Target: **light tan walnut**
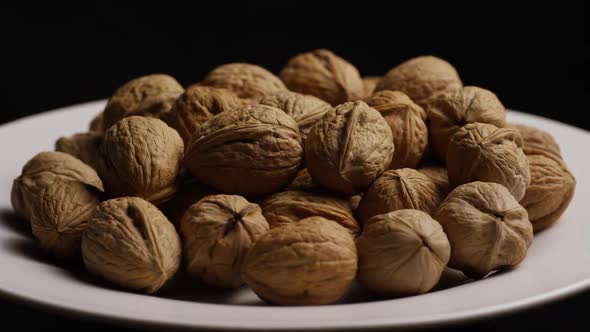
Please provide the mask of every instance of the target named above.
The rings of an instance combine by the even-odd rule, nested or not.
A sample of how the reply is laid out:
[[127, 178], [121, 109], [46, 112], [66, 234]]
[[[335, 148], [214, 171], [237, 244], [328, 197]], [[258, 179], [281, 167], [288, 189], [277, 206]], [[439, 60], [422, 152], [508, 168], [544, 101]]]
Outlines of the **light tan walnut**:
[[282, 305], [315, 305], [335, 303], [345, 295], [351, 284], [357, 271], [357, 254], [355, 244], [352, 236], [345, 228], [332, 221], [319, 217], [311, 217], [296, 223], [273, 229], [256, 241], [246, 258], [242, 267], [242, 278], [254, 291], [263, 300], [270, 303]]
[[157, 204], [166, 201], [176, 192], [178, 184], [176, 180], [178, 176], [184, 148], [182, 140], [177, 132], [158, 119], [138, 116], [131, 116], [123, 119], [107, 130], [100, 148], [100, 161], [99, 173], [104, 181], [109, 192], [116, 196], [137, 196]]
[[327, 194], [314, 193], [303, 191], [286, 191], [275, 194], [264, 200], [261, 206], [265, 217], [269, 224], [271, 229], [289, 224], [298, 222], [309, 217], [318, 216], [334, 221], [349, 230], [354, 237], [360, 233], [360, 229], [358, 224], [353, 215], [348, 199]]
[[426, 118], [426, 113], [420, 106], [416, 104], [406, 95], [398, 91], [383, 90], [364, 100], [367, 104], [380, 112], [392, 130], [395, 149], [391, 163], [389, 167], [393, 169], [402, 168], [415, 168], [422, 158], [424, 154], [428, 141], [428, 130], [425, 122]]
[[411, 295], [425, 293], [432, 289], [438, 282], [444, 269], [450, 258], [451, 248], [448, 239], [439, 223], [424, 212], [419, 210], [403, 209], [373, 217], [365, 227], [362, 234], [356, 241], [359, 258], [359, 279], [362, 285], [373, 292], [384, 296], [401, 295]]
[[269, 71], [257, 65], [245, 63], [228, 63], [220, 66], [211, 71], [200, 84], [202, 85], [228, 89], [234, 92], [238, 97], [256, 102], [266, 95], [275, 93], [287, 90], [283, 82], [276, 76]]
[[523, 138], [523, 152], [527, 155], [550, 153], [560, 158], [561, 158], [561, 151], [559, 145], [553, 136], [549, 133], [541, 129], [519, 124], [512, 124], [507, 127], [517, 130]]
[[181, 220], [181, 231], [184, 241], [184, 254], [188, 273], [210, 285], [223, 288], [236, 288], [243, 284], [240, 274], [240, 270], [245, 256], [253, 246], [256, 240], [266, 233], [269, 229], [269, 225], [265, 219], [259, 206], [249, 202], [241, 196], [233, 195], [214, 195], [205, 197], [198, 202], [192, 205]]
[[464, 125], [477, 122], [491, 124], [497, 127], [504, 127], [506, 123], [505, 109], [494, 93], [488, 90], [471, 86], [467, 86], [460, 90], [442, 94], [433, 100], [426, 109], [428, 114], [429, 122], [430, 138], [434, 151], [443, 162], [446, 156], [448, 145], [453, 135]]
[[88, 132], [75, 134], [69, 137], [62, 137], [57, 140], [55, 144], [55, 150], [70, 154], [90, 166], [97, 171], [98, 167], [98, 150], [104, 136], [103, 132], [92, 131]]
[[101, 111], [101, 112], [94, 116], [89, 125], [89, 131], [92, 132], [104, 132], [104, 128], [103, 124], [104, 120], [104, 112]]
[[197, 85], [194, 85], [187, 88], [185, 92], [177, 99], [170, 111], [162, 116], [162, 120], [170, 126], [178, 131], [185, 144], [188, 144], [197, 127], [219, 113], [236, 108], [242, 105], [242, 101], [238, 98], [236, 94], [229, 90]]
[[186, 150], [184, 165], [202, 182], [223, 193], [236, 194], [250, 197], [260, 196], [278, 191], [288, 185], [296, 175], [302, 161], [303, 150], [298, 128], [295, 120], [279, 109], [264, 105], [248, 105], [232, 111], [222, 112], [202, 125], [196, 132]]
[[424, 211], [431, 215], [438, 207], [444, 198], [444, 194], [434, 181], [429, 177], [414, 169], [404, 168], [403, 169], [389, 170], [383, 173], [368, 189], [363, 195], [357, 211], [360, 220], [364, 225], [374, 216], [402, 209], [415, 209]]
[[290, 90], [300, 93], [313, 95], [335, 106], [348, 101], [354, 101], [363, 98], [365, 94], [363, 82], [357, 69], [350, 63], [326, 49], [320, 49], [300, 54], [290, 59], [286, 66], [281, 71], [279, 76]]
[[142, 290], [148, 293], [153, 293], [162, 287], [164, 283], [176, 273], [180, 265], [182, 251], [180, 239], [174, 227], [156, 207], [143, 199], [136, 197], [123, 197], [102, 202], [92, 215], [82, 236], [82, 255], [85, 266], [91, 272], [117, 285], [131, 289]]
[[419, 56], [406, 61], [389, 70], [376, 87], [375, 91], [387, 90], [400, 91], [409, 96], [414, 102], [423, 107], [425, 107], [429, 99], [440, 93], [461, 89], [463, 85], [456, 70], [451, 64], [444, 60], [433, 56]]
[[103, 184], [96, 171], [89, 166], [78, 159], [68, 154], [61, 152], [41, 152], [36, 155], [23, 166], [21, 175], [14, 180], [11, 192], [11, 202], [17, 215], [29, 222], [32, 212], [32, 202], [38, 195], [40, 191], [52, 185], [58, 179], [62, 179], [81, 182], [81, 183], [92, 186], [101, 191], [104, 191]]
[[111, 96], [104, 111], [103, 124], [103, 130], [107, 130], [113, 125], [125, 117], [135, 115], [153, 117], [159, 118], [163, 114], [169, 111], [178, 97], [184, 90], [182, 86], [172, 77], [164, 74], [152, 74], [133, 79], [122, 86]]
[[362, 78], [363, 82], [364, 90], [364, 96], [365, 98], [369, 97], [374, 93], [376, 88], [380, 81], [381, 81], [382, 77], [378, 76], [367, 76]]
[[458, 130], [449, 143], [447, 158], [447, 165], [449, 180], [452, 187], [475, 181], [492, 182], [501, 184], [510, 191], [518, 202], [522, 199], [530, 182], [530, 174], [528, 161], [521, 148], [523, 143], [520, 135], [516, 130], [505, 128], [498, 128], [491, 124], [473, 123], [465, 126]]
[[287, 91], [265, 96], [260, 102], [262, 104], [275, 107], [280, 109], [295, 119], [298, 125], [303, 143], [305, 141], [312, 126], [320, 120], [323, 116], [331, 107], [330, 105], [322, 100], [311, 95], [305, 95]]
[[327, 189], [348, 195], [352, 195], [362, 192], [390, 165], [394, 150], [393, 137], [390, 127], [380, 113], [361, 101], [344, 103], [332, 109], [313, 127], [308, 136], [305, 147], [305, 158], [307, 168], [314, 182]]

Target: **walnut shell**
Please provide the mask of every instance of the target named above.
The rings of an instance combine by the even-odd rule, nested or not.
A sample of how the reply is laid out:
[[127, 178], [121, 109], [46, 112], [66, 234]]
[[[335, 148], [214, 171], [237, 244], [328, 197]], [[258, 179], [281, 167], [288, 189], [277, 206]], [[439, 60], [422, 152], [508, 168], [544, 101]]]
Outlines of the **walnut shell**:
[[212, 70], [201, 83], [202, 85], [228, 89], [236, 93], [238, 97], [255, 101], [259, 100], [266, 95], [276, 93], [287, 89], [282, 81], [276, 76], [267, 70], [257, 65], [245, 63], [228, 63], [220, 66]]
[[447, 157], [447, 166], [449, 178], [452, 188], [465, 183], [476, 181], [493, 182], [501, 184], [507, 188], [518, 201], [522, 199], [530, 182], [530, 173], [527, 159], [521, 148], [523, 143], [521, 137], [516, 130], [505, 128], [498, 128], [491, 124], [473, 123], [465, 126], [458, 130], [449, 143]]
[[357, 236], [360, 231], [359, 226], [353, 215], [348, 199], [337, 197], [327, 194], [314, 193], [303, 191], [285, 191], [273, 195], [266, 199], [261, 205], [263, 213], [270, 226], [271, 229], [300, 221], [309, 217], [319, 216], [336, 222], [350, 231], [353, 236]]
[[440, 196], [445, 197], [449, 193], [451, 188], [449, 182], [447, 169], [445, 167], [437, 166], [425, 166], [417, 169], [418, 171], [427, 176], [438, 186], [442, 195]]
[[540, 129], [524, 125], [516, 124], [512, 124], [507, 127], [517, 130], [523, 138], [523, 152], [527, 155], [550, 153], [560, 158], [561, 158], [561, 151], [559, 145], [553, 136], [549, 133]]
[[31, 225], [33, 235], [37, 238], [42, 248], [50, 252], [57, 257], [71, 259], [81, 257], [81, 237], [91, 214], [101, 202], [100, 191], [96, 188], [82, 182], [58, 177], [49, 185], [42, 188], [37, 194], [32, 202]]
[[332, 109], [313, 127], [308, 136], [305, 147], [305, 158], [307, 168], [314, 182], [327, 189], [350, 195], [362, 192], [390, 165], [394, 150], [393, 137], [390, 127], [380, 113], [361, 101], [344, 103]]
[[361, 200], [357, 211], [360, 221], [364, 224], [368, 222], [374, 216], [402, 209], [415, 209], [424, 211], [431, 215], [438, 207], [444, 198], [444, 194], [432, 179], [416, 170], [407, 168], [392, 170], [385, 171], [368, 189], [364, 194]]
[[89, 131], [94, 132], [104, 132], [104, 124], [103, 126], [104, 118], [104, 112], [101, 111], [101, 112], [94, 116], [89, 125]]
[[337, 105], [349, 101], [354, 101], [363, 98], [365, 94], [363, 82], [358, 71], [353, 65], [326, 49], [319, 49], [313, 51], [300, 54], [290, 59], [288, 63], [281, 71], [279, 75], [285, 84], [290, 90], [304, 94], [308, 94], [313, 95], [333, 105]]
[[303, 150], [298, 128], [295, 120], [277, 108], [264, 105], [248, 105], [235, 110], [221, 113], [205, 123], [196, 131], [191, 142], [187, 147], [184, 165], [202, 182], [221, 192], [253, 197], [276, 192], [290, 183], [296, 175], [302, 161]]
[[196, 128], [217, 114], [241, 106], [242, 102], [235, 93], [229, 90], [197, 85], [193, 85], [188, 88], [176, 101], [170, 111], [162, 116], [162, 120], [166, 122], [171, 127], [177, 130], [186, 145], [188, 144]]
[[387, 296], [396, 295], [413, 295], [427, 292], [437, 284], [445, 267], [449, 260], [451, 253], [451, 249], [448, 239], [439, 223], [424, 212], [419, 210], [403, 209], [373, 217], [365, 227], [362, 234], [356, 241], [359, 258], [359, 280], [364, 287], [378, 294]]
[[177, 178], [183, 156], [184, 145], [178, 133], [159, 119], [136, 116], [131, 116], [123, 119], [107, 130], [100, 148], [99, 172], [110, 192], [116, 196], [137, 196], [155, 203], [160, 203], [170, 198], [177, 190]]
[[236, 288], [243, 284], [240, 274], [240, 270], [245, 256], [253, 246], [256, 240], [266, 233], [269, 229], [269, 225], [265, 219], [259, 206], [249, 202], [241, 196], [233, 195], [213, 195], [204, 198], [190, 207], [181, 220], [181, 231], [184, 241], [184, 253], [187, 269], [190, 274], [210, 285], [226, 288]]
[[181, 220], [185, 213], [191, 206], [207, 196], [215, 194], [214, 190], [199, 182], [194, 179], [192, 179], [182, 184], [179, 189], [173, 197], [162, 205], [161, 210], [175, 227], [179, 226]]
[[556, 155], [550, 153], [548, 154], [539, 154], [527, 155], [530, 171], [531, 182], [523, 198], [520, 203], [527, 211], [535, 232], [539, 231], [553, 224], [563, 213], [566, 210], [574, 195], [576, 184], [576, 180], [565, 163]]
[[262, 104], [275, 107], [280, 109], [295, 119], [298, 125], [303, 143], [305, 141], [309, 132], [314, 124], [320, 120], [323, 116], [331, 107], [329, 104], [320, 99], [310, 95], [305, 95], [288, 91], [284, 91], [276, 94], [266, 96], [259, 102]]
[[164, 74], [152, 74], [133, 79], [122, 86], [112, 95], [104, 111], [103, 125], [103, 129], [106, 130], [125, 117], [134, 115], [154, 117], [158, 118], [163, 114], [169, 111], [178, 97], [184, 90], [182, 86], [172, 77]]
[[389, 70], [376, 87], [375, 91], [387, 90], [400, 91], [409, 96], [414, 102], [423, 107], [425, 107], [429, 99], [435, 95], [441, 93], [461, 89], [463, 85], [456, 70], [451, 64], [444, 60], [433, 56], [419, 56], [406, 61]]
[[505, 187], [496, 183], [472, 182], [455, 188], [447, 197], [440, 207], [434, 217], [442, 226], [451, 244], [451, 258], [448, 266], [461, 270], [468, 276], [475, 278], [485, 277], [489, 272], [502, 268], [515, 266], [523, 260], [533, 239], [533, 228], [528, 218], [526, 210], [519, 204]]
[[422, 158], [426, 148], [428, 140], [428, 131], [425, 123], [426, 117], [425, 111], [402, 92], [396, 91], [383, 90], [364, 100], [367, 104], [380, 112], [392, 130], [395, 149], [391, 163], [389, 167], [393, 169], [402, 168], [415, 168]]
[[380, 81], [381, 81], [382, 77], [378, 76], [367, 76], [362, 78], [364, 90], [364, 96], [365, 98], [369, 97], [374, 93], [376, 88]]
[[14, 180], [11, 192], [11, 202], [17, 215], [26, 220], [30, 220], [32, 212], [32, 202], [40, 191], [51, 185], [58, 178], [80, 182], [92, 186], [104, 192], [103, 183], [94, 169], [84, 163], [71, 155], [61, 152], [41, 152], [36, 155], [23, 166], [21, 175]]
[[428, 114], [429, 122], [430, 137], [432, 145], [434, 151], [441, 160], [445, 160], [449, 142], [458, 129], [466, 124], [478, 122], [492, 124], [498, 127], [504, 127], [506, 123], [505, 109], [494, 93], [488, 90], [471, 86], [467, 86], [460, 90], [442, 94], [433, 100], [426, 109]]
[[103, 132], [91, 131], [89, 132], [75, 134], [69, 137], [62, 137], [57, 140], [55, 144], [55, 150], [70, 154], [92, 167], [93, 169], [97, 170], [99, 162], [98, 150], [104, 136]]
[[156, 207], [143, 199], [136, 197], [123, 197], [102, 202], [92, 215], [82, 236], [82, 253], [84, 264], [89, 271], [117, 285], [133, 289], [143, 290], [149, 293], [154, 293], [169, 279], [176, 273], [180, 265], [182, 252], [180, 239], [174, 227]]
[[314, 184], [312, 179], [308, 172], [307, 167], [299, 170], [296, 176], [292, 182], [284, 190], [292, 190], [309, 191], [313, 191], [320, 190], [318, 186]]
[[321, 217], [311, 217], [301, 221], [273, 229], [256, 241], [253, 247], [245, 258], [242, 268], [242, 278], [254, 291], [260, 298], [268, 302], [281, 305], [313, 305], [334, 303], [343, 297], [349, 288], [355, 276], [357, 269], [357, 254], [353, 238], [345, 228], [334, 222]]

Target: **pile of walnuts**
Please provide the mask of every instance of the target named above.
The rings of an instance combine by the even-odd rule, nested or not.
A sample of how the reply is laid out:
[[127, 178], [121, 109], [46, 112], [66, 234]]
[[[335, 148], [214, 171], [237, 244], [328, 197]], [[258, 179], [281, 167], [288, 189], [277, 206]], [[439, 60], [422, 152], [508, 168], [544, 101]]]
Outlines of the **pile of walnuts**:
[[225, 64], [212, 70], [204, 79], [186, 89], [170, 76], [159, 74], [136, 78], [120, 87], [90, 125], [89, 131], [56, 140], [56, 152], [41, 152], [27, 162], [12, 186], [12, 203], [17, 214], [29, 222], [40, 246], [61, 259], [81, 262], [91, 272], [119, 286], [154, 293], [182, 267], [197, 281], [218, 288], [236, 288], [246, 284], [265, 302], [282, 305], [331, 304], [343, 298], [356, 276], [363, 287], [382, 297], [425, 293], [435, 287], [447, 265], [473, 278], [482, 278], [493, 271], [518, 265], [525, 257], [535, 233], [553, 224], [565, 210], [574, 195], [576, 180], [562, 159], [558, 145], [550, 134], [528, 126], [507, 124], [504, 106], [492, 91], [473, 86], [464, 86], [455, 68], [444, 60], [431, 56], [418, 57], [397, 65], [383, 76], [362, 78], [355, 66], [327, 50], [317, 50], [292, 57], [278, 76], [257, 65], [242, 63]]

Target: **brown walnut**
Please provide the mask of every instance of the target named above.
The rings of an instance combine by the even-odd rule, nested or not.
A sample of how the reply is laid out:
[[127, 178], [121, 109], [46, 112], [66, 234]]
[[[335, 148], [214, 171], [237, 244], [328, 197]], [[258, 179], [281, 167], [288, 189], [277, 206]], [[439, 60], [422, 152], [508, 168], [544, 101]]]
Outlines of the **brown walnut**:
[[89, 125], [89, 131], [92, 132], [104, 132], [104, 124], [103, 126], [104, 118], [104, 112], [101, 111], [101, 112], [94, 116]]
[[99, 162], [98, 159], [98, 151], [104, 135], [103, 132], [91, 131], [89, 132], [75, 134], [69, 137], [62, 137], [57, 140], [55, 144], [55, 150], [67, 153], [77, 158], [93, 168], [97, 171]]
[[540, 129], [524, 125], [516, 124], [512, 124], [507, 127], [517, 130], [523, 138], [523, 152], [527, 155], [550, 153], [560, 158], [561, 158], [561, 151], [559, 146], [554, 137], [549, 133]]
[[381, 81], [382, 77], [378, 76], [367, 76], [362, 78], [363, 82], [364, 90], [364, 96], [365, 98], [369, 97], [374, 93], [376, 88], [380, 81]]
[[425, 166], [417, 169], [418, 171], [427, 176], [439, 187], [441, 193], [442, 193], [441, 197], [445, 197], [451, 190], [448, 177], [448, 173], [446, 168], [441, 166]]
[[321, 189], [316, 185], [314, 184], [312, 179], [308, 172], [307, 167], [299, 170], [296, 176], [293, 180], [284, 190], [292, 190], [311, 191], [315, 191]]

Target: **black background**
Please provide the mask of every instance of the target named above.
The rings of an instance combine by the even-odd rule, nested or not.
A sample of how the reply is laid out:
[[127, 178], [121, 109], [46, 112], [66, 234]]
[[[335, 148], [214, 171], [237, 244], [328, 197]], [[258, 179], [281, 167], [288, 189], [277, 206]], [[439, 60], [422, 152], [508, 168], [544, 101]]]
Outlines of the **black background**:
[[[195, 2], [190, 5], [166, 1], [151, 5], [145, 2], [131, 4], [100, 2], [93, 4], [60, 6], [28, 3], [16, 8], [0, 8], [0, 123], [20, 117], [71, 104], [108, 97], [116, 88], [131, 78], [150, 73], [160, 72], [172, 75], [185, 85], [198, 81], [211, 69], [226, 62], [241, 61], [256, 63], [276, 72], [295, 54], [317, 48], [329, 48], [357, 66], [363, 75], [380, 75], [407, 58], [424, 54], [432, 54], [445, 58], [456, 66], [465, 84], [485, 87], [495, 92], [506, 107], [548, 117], [589, 129], [588, 46], [584, 2], [509, 4], [469, 2], [459, 4], [416, 2], [412, 5], [363, 1], [355, 4], [291, 2], [280, 6], [274, 3], [239, 4], [220, 2], [215, 6]], [[463, 329], [505, 330], [573, 328], [590, 322], [584, 313], [590, 304], [590, 294], [586, 293], [571, 299], [499, 320], [488, 320]], [[0, 317], [27, 328], [68, 328], [103, 329], [102, 323], [87, 323], [48, 314], [0, 300]]]

